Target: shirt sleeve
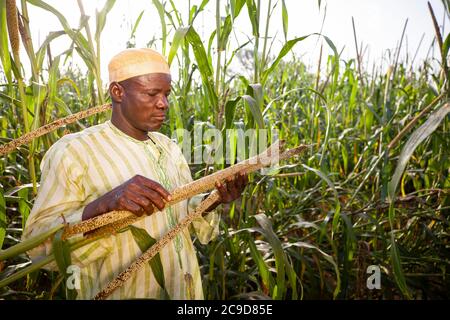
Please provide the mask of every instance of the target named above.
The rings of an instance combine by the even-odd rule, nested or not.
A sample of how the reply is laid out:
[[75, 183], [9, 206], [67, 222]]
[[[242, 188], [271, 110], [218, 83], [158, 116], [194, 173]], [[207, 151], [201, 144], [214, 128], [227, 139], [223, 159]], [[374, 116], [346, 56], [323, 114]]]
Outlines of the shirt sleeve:
[[[196, 218], [192, 223], [192, 227], [197, 237], [202, 244], [206, 244], [215, 239], [216, 239], [219, 233], [220, 215], [217, 210], [213, 210], [206, 215]], [[202, 200], [206, 194], [201, 194], [194, 197], [189, 200], [188, 207], [189, 212], [195, 211], [194, 210]]]
[[[84, 190], [83, 183], [86, 172], [86, 163], [80, 163], [75, 160], [74, 152], [80, 152], [73, 148], [70, 144], [60, 141], [52, 146], [43, 158], [41, 165], [41, 182], [35, 202], [25, 226], [24, 232], [22, 236], [23, 240], [36, 236], [54, 227], [63, 223], [68, 223], [73, 224], [81, 221], [83, 211], [87, 203], [85, 203], [86, 197]], [[71, 257], [73, 263], [83, 267], [100, 258], [104, 257], [111, 251], [112, 245], [112, 240], [110, 236], [80, 248], [72, 252]], [[30, 258], [34, 261], [49, 255], [52, 251], [52, 239], [48, 239], [46, 242], [28, 252]], [[69, 239], [69, 243], [72, 243], [84, 237], [80, 234]], [[56, 271], [56, 263], [51, 263], [44, 268]]]
[[[203, 216], [194, 219], [191, 225], [191, 231], [193, 231], [201, 244], [206, 244], [215, 239], [219, 233], [220, 215], [216, 209]], [[193, 181], [190, 169], [185, 158], [180, 149], [175, 143], [173, 143], [172, 154], [176, 154], [175, 158], [177, 162], [177, 166], [180, 177], [180, 180], [183, 185]], [[198, 205], [207, 194], [200, 194], [188, 200], [188, 209], [189, 213], [195, 210]]]

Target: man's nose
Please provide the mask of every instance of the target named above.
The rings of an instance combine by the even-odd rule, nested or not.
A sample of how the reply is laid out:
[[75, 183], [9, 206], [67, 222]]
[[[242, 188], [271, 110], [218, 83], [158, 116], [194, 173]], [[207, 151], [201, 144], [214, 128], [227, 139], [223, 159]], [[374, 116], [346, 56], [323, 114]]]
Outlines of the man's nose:
[[163, 109], [167, 109], [169, 106], [168, 99], [165, 95], [163, 96], [159, 99], [158, 98], [157, 106], [158, 108]]

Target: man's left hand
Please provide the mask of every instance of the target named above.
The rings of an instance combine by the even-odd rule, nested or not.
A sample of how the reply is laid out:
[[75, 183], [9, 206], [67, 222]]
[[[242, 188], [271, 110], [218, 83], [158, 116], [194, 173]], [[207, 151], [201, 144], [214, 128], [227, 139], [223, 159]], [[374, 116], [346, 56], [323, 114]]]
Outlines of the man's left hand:
[[222, 184], [218, 182], [216, 184], [217, 189], [220, 195], [220, 203], [229, 203], [239, 198], [248, 183], [248, 175], [243, 173], [237, 173], [233, 178], [229, 178]]

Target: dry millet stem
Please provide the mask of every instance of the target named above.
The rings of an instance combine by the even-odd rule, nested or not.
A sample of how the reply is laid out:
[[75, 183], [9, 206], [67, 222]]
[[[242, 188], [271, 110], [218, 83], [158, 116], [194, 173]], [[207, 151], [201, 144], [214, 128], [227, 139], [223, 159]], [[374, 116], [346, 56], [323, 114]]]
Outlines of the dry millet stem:
[[[190, 198], [198, 194], [214, 189], [217, 181], [222, 182], [227, 178], [235, 175], [240, 172], [250, 173], [257, 170], [272, 163], [273, 152], [277, 151], [280, 144], [276, 142], [264, 152], [259, 155], [241, 162], [237, 164], [185, 185], [177, 188], [171, 193], [172, 200], [165, 205], [168, 207], [179, 202]], [[131, 212], [123, 211], [112, 211], [69, 227], [65, 231], [63, 237], [65, 239], [79, 233], [85, 233], [98, 229], [100, 229], [91, 234], [97, 236], [100, 234], [111, 234], [130, 224], [135, 222], [140, 219], [134, 216]], [[308, 147], [302, 144], [301, 146], [287, 151], [281, 154], [277, 153], [274, 155], [279, 155], [279, 160], [284, 160], [302, 151]], [[103, 228], [100, 227], [107, 226]]]
[[[96, 227], [93, 228], [99, 228], [88, 234], [88, 237], [106, 236], [114, 233], [141, 219], [141, 217], [136, 216], [128, 212], [129, 211], [121, 211], [121, 215], [117, 216], [117, 220], [100, 228]], [[194, 192], [186, 194], [186, 198], [182, 197], [174, 201], [173, 200], [167, 203], [165, 207], [169, 207], [181, 201], [185, 200], [205, 191], [212, 189], [215, 185], [209, 189], [194, 194]], [[254, 165], [246, 167], [248, 168], [240, 171], [244, 173], [248, 173], [257, 170]], [[68, 234], [63, 237], [65, 238], [69, 237], [74, 234], [72, 230], [67, 230]], [[179, 188], [180, 189], [189, 186], [189, 184]], [[159, 212], [157, 208], [154, 213]], [[123, 217], [124, 212], [127, 216]], [[116, 217], [113, 214], [112, 217]], [[177, 190], [176, 188], [174, 194]]]
[[[63, 239], [67, 239], [76, 234], [81, 233], [86, 233], [97, 229], [99, 229], [92, 233], [92, 236], [102, 234], [110, 234], [132, 223], [133, 223], [140, 219], [132, 213], [127, 211], [112, 211], [79, 223], [72, 226], [67, 227], [63, 235]], [[216, 178], [214, 177], [210, 178], [214, 174], [197, 180], [186, 185], [177, 188], [171, 193], [172, 200], [166, 203], [166, 208], [172, 205], [201, 193], [211, 190], [215, 187], [215, 182], [225, 180], [228, 176], [232, 176], [238, 172], [243, 171], [244, 168], [255, 167], [255, 165], [250, 165], [244, 166], [237, 164], [236, 166], [241, 170], [232, 170], [223, 177]], [[222, 173], [220, 172], [233, 168], [231, 167], [215, 173]], [[212, 181], [208, 181], [209, 178]]]
[[94, 107], [57, 120], [51, 123], [45, 125], [31, 132], [27, 133], [23, 135], [19, 138], [12, 141], [4, 145], [0, 146], [0, 156], [9, 153], [13, 151], [18, 147], [24, 144], [28, 143], [34, 139], [44, 135], [64, 125], [72, 123], [76, 121], [107, 110], [111, 109], [111, 104], [106, 104]]
[[141, 268], [157, 254], [172, 240], [196, 218], [202, 215], [209, 207], [220, 199], [220, 194], [216, 191], [214, 191], [204, 200], [199, 204], [195, 210], [186, 217], [171, 230], [146, 251], [125, 270], [122, 272], [101, 291], [96, 295], [94, 299], [99, 300], [103, 300], [113, 293], [114, 290], [120, 287], [137, 271]]
[[[176, 237], [180, 232], [190, 225], [195, 218], [202, 215], [208, 208], [220, 199], [219, 193], [215, 190], [204, 200], [199, 204], [195, 210], [186, 217], [151, 247], [146, 251], [125, 270], [122, 272], [94, 297], [94, 299], [99, 300], [105, 299], [113, 293], [116, 289], [120, 287], [137, 271], [141, 268], [157, 254], [161, 251], [163, 247]], [[280, 155], [280, 160], [286, 159], [295, 155], [306, 149], [307, 146], [302, 146], [288, 150]], [[264, 164], [260, 164], [251, 169], [256, 170], [255, 167], [262, 167]]]
[[[102, 227], [95, 230], [87, 235], [87, 238], [95, 237], [104, 236], [116, 233], [118, 231], [134, 223], [140, 219], [141, 218], [137, 216], [133, 214], [134, 215], [128, 215], [124, 218]], [[153, 213], [159, 212], [159, 210], [155, 212]], [[129, 214], [128, 210], [127, 212], [126, 210], [127, 214]], [[165, 205], [168, 206], [170, 205]]]

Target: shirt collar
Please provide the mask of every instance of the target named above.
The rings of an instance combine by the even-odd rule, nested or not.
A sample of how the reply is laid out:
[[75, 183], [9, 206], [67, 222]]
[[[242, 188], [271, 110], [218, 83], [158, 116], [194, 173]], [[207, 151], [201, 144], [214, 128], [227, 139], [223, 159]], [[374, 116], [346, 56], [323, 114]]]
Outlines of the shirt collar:
[[118, 135], [128, 140], [138, 144], [145, 144], [143, 145], [150, 144], [155, 145], [155, 139], [153, 135], [152, 136], [150, 132], [147, 133], [148, 139], [144, 141], [139, 140], [132, 137], [128, 135], [115, 126], [111, 121], [112, 120], [107, 120], [106, 122], [109, 127]]

